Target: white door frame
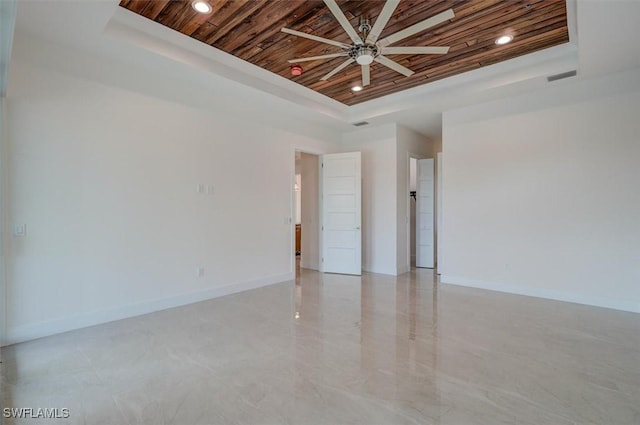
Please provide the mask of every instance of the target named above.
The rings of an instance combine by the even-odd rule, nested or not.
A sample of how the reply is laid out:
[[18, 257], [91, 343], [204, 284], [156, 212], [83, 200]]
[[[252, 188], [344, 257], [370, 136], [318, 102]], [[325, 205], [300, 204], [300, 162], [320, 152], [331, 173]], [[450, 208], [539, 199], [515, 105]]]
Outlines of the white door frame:
[[[294, 188], [296, 176], [295, 170], [296, 152], [299, 152], [314, 155], [318, 157], [318, 161], [321, 161], [321, 157], [325, 152], [313, 148], [297, 146], [293, 146], [291, 149], [290, 160], [290, 176], [289, 180], [290, 184], [290, 214], [289, 218], [290, 230], [290, 257], [291, 259], [289, 272], [295, 274], [295, 264], [296, 260], [295, 251], [295, 218], [296, 205], [295, 192]], [[319, 200], [319, 209], [318, 214], [320, 215], [322, 211], [321, 196], [321, 188], [321, 179], [319, 176], [319, 188], [318, 192]], [[322, 238], [319, 236], [319, 252], [322, 253]], [[321, 269], [322, 265], [320, 261], [318, 261], [319, 268]]]
[[[424, 266], [421, 267], [435, 269], [436, 253], [437, 253], [435, 245], [436, 220], [435, 213], [435, 186], [436, 158], [423, 158], [422, 161], [432, 161], [433, 174], [432, 177], [432, 195], [433, 199], [432, 220], [431, 224], [433, 233], [432, 244], [432, 252], [433, 258], [431, 259], [432, 267]], [[418, 211], [419, 209], [417, 200], [416, 213], [416, 251], [417, 255], [416, 260], [416, 267], [418, 267], [419, 257], [418, 243], [420, 232], [420, 225], [422, 222], [419, 218]], [[418, 190], [420, 186], [419, 181], [420, 183], [420, 165], [418, 161], [417, 174], [417, 198], [420, 199], [420, 190]]]
[[411, 238], [410, 217], [411, 199], [409, 195], [410, 189], [410, 181], [411, 177], [410, 172], [410, 162], [412, 158], [417, 160], [424, 159], [423, 155], [411, 152], [407, 152], [407, 156], [406, 160], [407, 166], [407, 176], [405, 192], [406, 194], [406, 201], [407, 205], [406, 209], [407, 215], [405, 220], [406, 224], [405, 229], [407, 242], [406, 246], [407, 252], [407, 262], [406, 266], [408, 271], [412, 270], [411, 269]]
[[435, 188], [436, 192], [435, 203], [436, 226], [435, 228], [436, 236], [435, 244], [436, 254], [435, 267], [439, 275], [442, 259], [441, 243], [442, 239], [441, 233], [442, 227], [442, 152], [437, 152], [435, 160], [435, 170], [436, 184]]

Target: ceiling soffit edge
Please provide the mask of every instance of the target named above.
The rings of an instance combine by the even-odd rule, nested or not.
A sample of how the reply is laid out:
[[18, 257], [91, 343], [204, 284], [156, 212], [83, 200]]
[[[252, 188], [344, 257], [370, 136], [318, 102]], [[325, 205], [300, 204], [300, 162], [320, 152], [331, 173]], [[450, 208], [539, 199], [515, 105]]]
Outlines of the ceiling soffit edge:
[[104, 32], [111, 37], [184, 64], [265, 92], [331, 117], [345, 121], [348, 106], [261, 68], [220, 50], [204, 44], [162, 25], [118, 6], [106, 26]]
[[461, 96], [471, 93], [478, 95], [487, 94], [498, 89], [508, 90], [510, 86], [516, 85], [541, 79], [545, 81], [547, 76], [560, 72], [577, 69], [578, 65], [578, 51], [576, 46], [571, 44], [565, 44], [499, 63], [437, 81], [424, 86], [390, 95], [350, 107], [348, 114], [349, 122], [355, 122], [400, 112], [404, 110], [427, 107], [431, 105], [437, 108], [445, 101], [460, 104], [464, 100]]

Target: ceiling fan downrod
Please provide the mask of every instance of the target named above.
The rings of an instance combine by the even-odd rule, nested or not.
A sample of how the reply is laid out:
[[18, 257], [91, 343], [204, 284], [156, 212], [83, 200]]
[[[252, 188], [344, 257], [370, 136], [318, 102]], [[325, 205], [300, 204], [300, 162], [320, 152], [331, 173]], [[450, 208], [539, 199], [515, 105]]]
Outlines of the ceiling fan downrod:
[[360, 20], [358, 28], [359, 32], [364, 36], [360, 37], [363, 39], [361, 40], [366, 40], [372, 28], [368, 19], [361, 17]]

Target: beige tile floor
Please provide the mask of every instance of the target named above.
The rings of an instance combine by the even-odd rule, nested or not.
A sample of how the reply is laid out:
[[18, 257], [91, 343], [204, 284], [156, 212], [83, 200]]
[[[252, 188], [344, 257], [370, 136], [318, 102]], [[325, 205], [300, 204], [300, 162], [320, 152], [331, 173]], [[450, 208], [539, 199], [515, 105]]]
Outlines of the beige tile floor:
[[4, 421], [8, 424], [34, 423], [91, 424], [447, 424], [511, 424], [554, 425], [577, 424], [625, 425], [640, 424], [640, 315], [546, 300], [436, 284], [431, 270], [420, 270], [398, 277], [367, 274], [361, 277], [329, 275], [303, 270], [299, 280], [29, 342], [2, 349], [2, 406], [69, 408], [69, 420]]

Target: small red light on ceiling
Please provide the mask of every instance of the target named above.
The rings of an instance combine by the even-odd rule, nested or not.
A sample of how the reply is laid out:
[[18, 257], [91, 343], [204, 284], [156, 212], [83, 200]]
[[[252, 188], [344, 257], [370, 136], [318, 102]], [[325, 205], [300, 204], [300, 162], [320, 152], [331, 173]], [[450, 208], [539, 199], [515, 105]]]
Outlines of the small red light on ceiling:
[[290, 69], [291, 75], [295, 76], [299, 76], [302, 75], [303, 71], [302, 67], [298, 65], [293, 65], [295, 66], [291, 66]]

